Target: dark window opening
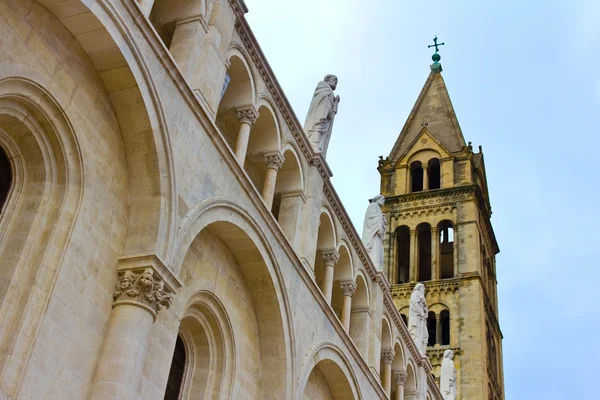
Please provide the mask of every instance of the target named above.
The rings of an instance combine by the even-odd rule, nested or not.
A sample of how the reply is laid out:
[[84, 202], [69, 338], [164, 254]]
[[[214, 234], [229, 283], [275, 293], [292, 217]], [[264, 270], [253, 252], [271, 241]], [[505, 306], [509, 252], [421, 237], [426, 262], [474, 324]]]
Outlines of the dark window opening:
[[435, 346], [436, 342], [436, 321], [435, 314], [434, 312], [430, 312], [428, 313], [427, 322], [427, 327], [429, 336], [428, 341], [428, 346]]
[[404, 322], [407, 327], [408, 325], [408, 320], [406, 315], [405, 314], [401, 314], [401, 317]]
[[281, 193], [277, 193], [274, 195], [273, 202], [271, 212], [277, 221], [279, 221], [279, 216], [281, 205]]
[[431, 159], [428, 163], [428, 167], [427, 169], [429, 177], [429, 189], [439, 189], [441, 186], [441, 176], [440, 161], [437, 159]]
[[410, 229], [404, 225], [400, 227], [396, 228], [397, 263], [397, 269], [398, 273], [397, 278], [397, 283], [401, 284], [409, 282], [410, 260]]
[[440, 234], [440, 269], [441, 273], [440, 278], [445, 279], [454, 278], [454, 247], [453, 226], [450, 221], [442, 221], [438, 226]]
[[421, 162], [415, 160], [410, 166], [411, 188], [411, 192], [416, 192], [423, 191], [423, 171]]
[[432, 276], [431, 275], [431, 227], [427, 224], [422, 224], [417, 227], [418, 247], [418, 281], [426, 281], [431, 280]]
[[184, 344], [180, 336], [178, 336], [176, 343], [169, 375], [164, 400], [179, 400], [180, 395], [183, 383], [186, 361], [186, 352]]
[[12, 173], [10, 162], [7, 155], [4, 150], [0, 146], [0, 213], [3, 209], [9, 194], [13, 178]]
[[448, 310], [445, 310], [440, 313], [441, 327], [441, 344], [444, 345], [450, 345], [450, 315]]

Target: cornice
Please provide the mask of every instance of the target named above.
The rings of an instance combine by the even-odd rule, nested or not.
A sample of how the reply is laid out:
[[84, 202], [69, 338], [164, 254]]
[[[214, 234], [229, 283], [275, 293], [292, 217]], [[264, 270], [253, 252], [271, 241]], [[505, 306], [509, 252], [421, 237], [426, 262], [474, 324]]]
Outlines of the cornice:
[[[452, 294], [459, 290], [460, 284], [460, 279], [454, 278], [444, 280], [420, 282], [424, 284], [426, 289], [426, 296], [444, 294]], [[391, 291], [393, 299], [409, 299], [417, 282], [412, 282], [414, 283], [398, 284], [393, 285]]]
[[433, 365], [440, 365], [444, 354], [446, 350], [452, 350], [456, 356], [460, 356], [463, 352], [460, 347], [456, 346], [450, 346], [447, 345], [443, 346], [427, 347], [427, 354], [430, 361]]

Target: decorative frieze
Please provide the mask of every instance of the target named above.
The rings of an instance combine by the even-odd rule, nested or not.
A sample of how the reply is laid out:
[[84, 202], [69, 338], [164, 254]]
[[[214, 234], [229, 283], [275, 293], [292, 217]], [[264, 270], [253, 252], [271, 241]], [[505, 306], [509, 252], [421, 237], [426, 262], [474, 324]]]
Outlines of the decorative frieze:
[[[438, 295], [451, 294], [455, 292], [459, 289], [459, 280], [452, 280], [450, 281], [440, 281], [422, 282], [426, 288], [428, 297]], [[391, 290], [392, 292], [392, 297], [395, 299], [407, 299], [409, 298], [416, 283], [411, 283], [405, 284], [394, 285]]]
[[151, 267], [142, 269], [119, 271], [119, 276], [115, 292], [113, 293], [114, 303], [113, 307], [122, 304], [133, 304], [141, 306], [151, 312], [155, 318], [157, 314], [163, 307], [169, 308], [172, 301], [173, 294], [165, 285], [164, 281], [157, 276]]

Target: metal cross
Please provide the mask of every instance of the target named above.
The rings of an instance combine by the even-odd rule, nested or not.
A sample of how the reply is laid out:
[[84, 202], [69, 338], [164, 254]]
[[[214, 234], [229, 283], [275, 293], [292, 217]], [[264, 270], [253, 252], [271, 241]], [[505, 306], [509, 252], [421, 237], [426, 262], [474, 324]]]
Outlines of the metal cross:
[[435, 52], [437, 55], [439, 48], [438, 50], [438, 46], [446, 45], [443, 42], [438, 44], [438, 40], [437, 35], [433, 38], [434, 44], [432, 45], [428, 45], [428, 48], [435, 47]]

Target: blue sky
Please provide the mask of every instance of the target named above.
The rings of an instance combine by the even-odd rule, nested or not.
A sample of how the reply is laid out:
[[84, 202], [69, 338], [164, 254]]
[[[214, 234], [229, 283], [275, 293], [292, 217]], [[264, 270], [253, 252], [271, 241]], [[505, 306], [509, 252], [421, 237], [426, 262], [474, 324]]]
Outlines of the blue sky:
[[327, 72], [338, 74], [341, 100], [327, 157], [334, 174], [334, 184], [356, 227], [361, 225], [368, 198], [379, 192], [379, 175], [376, 170], [378, 155], [388, 155], [429, 73], [431, 50], [426, 47], [436, 33], [446, 45], [441, 48], [443, 75], [466, 140], [483, 146], [493, 211], [492, 220], [501, 251], [497, 257], [500, 321], [504, 336], [503, 342], [506, 398], [510, 400], [600, 399], [594, 369], [600, 362], [600, 317], [595, 311], [600, 304], [599, 262], [600, 244], [596, 243], [600, 176], [599, 138], [600, 94], [600, 0], [529, 0], [428, 2], [387, 0], [305, 0], [298, 2], [275, 0], [247, 0], [248, 18], [258, 40], [302, 124], [315, 86]]

